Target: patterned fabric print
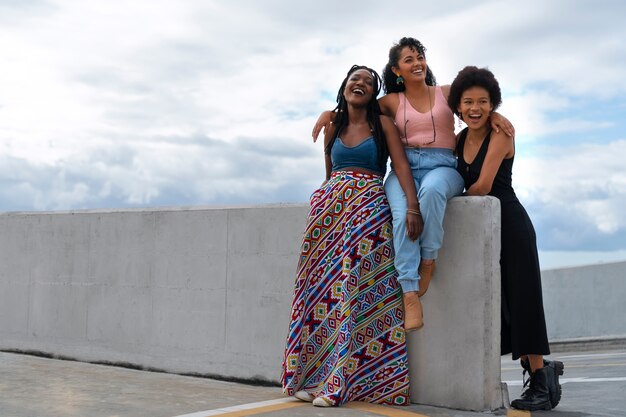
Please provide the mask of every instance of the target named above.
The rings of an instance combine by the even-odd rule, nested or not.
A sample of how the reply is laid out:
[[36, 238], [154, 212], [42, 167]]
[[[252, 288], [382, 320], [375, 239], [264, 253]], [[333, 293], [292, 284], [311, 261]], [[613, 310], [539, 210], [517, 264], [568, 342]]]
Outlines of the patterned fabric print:
[[383, 180], [377, 176], [343, 171], [334, 173], [331, 179], [312, 195], [308, 222], [302, 245], [297, 274], [291, 320], [283, 364], [283, 390], [288, 395], [293, 395], [296, 391], [305, 390], [316, 396], [324, 394], [339, 404], [349, 401], [361, 401], [394, 405], [409, 405], [409, 382], [402, 308], [401, 289], [397, 283], [393, 260], [391, 214], [383, 189]]

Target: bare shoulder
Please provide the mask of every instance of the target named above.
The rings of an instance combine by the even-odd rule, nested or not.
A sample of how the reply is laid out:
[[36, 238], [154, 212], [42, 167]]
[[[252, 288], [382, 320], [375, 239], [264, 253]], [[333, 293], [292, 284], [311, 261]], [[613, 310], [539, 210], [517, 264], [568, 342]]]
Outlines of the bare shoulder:
[[511, 137], [506, 134], [502, 129], [498, 133], [494, 130], [492, 130], [490, 134], [490, 137], [492, 141], [501, 141], [509, 143], [513, 141], [515, 137]]
[[389, 93], [379, 99], [378, 101], [382, 111], [386, 116], [394, 117], [399, 103], [399, 98], [398, 93]]
[[490, 135], [490, 146], [492, 145], [500, 150], [505, 153], [507, 158], [513, 156], [514, 152], [514, 137], [510, 137], [502, 130], [499, 132], [492, 131]]
[[446, 99], [447, 100], [449, 96], [450, 90], [450, 85], [444, 85], [440, 86], [443, 95]]

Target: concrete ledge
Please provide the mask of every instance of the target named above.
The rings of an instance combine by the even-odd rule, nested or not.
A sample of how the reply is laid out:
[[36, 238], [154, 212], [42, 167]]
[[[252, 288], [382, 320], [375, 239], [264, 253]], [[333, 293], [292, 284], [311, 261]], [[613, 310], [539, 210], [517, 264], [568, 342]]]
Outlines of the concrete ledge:
[[499, 200], [489, 197], [460, 197], [452, 200], [448, 206], [444, 224], [445, 234], [443, 247], [439, 254], [437, 269], [428, 292], [423, 299], [425, 327], [420, 331], [409, 334], [410, 363], [411, 367], [411, 396], [412, 402], [468, 410], [492, 410], [504, 406], [500, 374], [500, 211]]
[[[272, 206], [216, 208], [206, 207], [159, 209], [22, 213], [0, 213], [0, 350], [29, 351], [93, 362], [106, 362], [186, 374], [209, 375], [225, 379], [259, 381], [274, 384], [278, 382], [300, 241], [308, 208], [303, 205], [280, 205]], [[424, 302], [426, 328], [409, 336], [412, 388], [411, 395], [413, 402], [469, 410], [491, 410], [504, 405], [500, 377], [499, 334], [500, 305], [499, 248], [500, 219], [497, 199], [476, 197], [461, 197], [451, 200], [445, 217], [445, 242], [438, 261], [438, 269]], [[600, 339], [606, 335], [625, 335], [625, 263], [609, 265], [548, 271], [543, 276], [548, 332], [553, 345], [578, 339]]]
[[0, 348], [42, 352], [93, 362], [102, 361], [133, 364], [175, 372], [220, 375], [225, 377], [277, 381], [280, 373], [280, 346], [285, 337], [292, 293], [295, 262], [307, 210], [305, 206], [267, 206], [250, 208], [215, 208], [46, 213], [8, 213], [0, 215]]
[[[308, 207], [303, 205], [258, 207], [37, 213], [6, 213], [0, 215], [0, 350], [30, 351], [91, 362], [106, 362], [186, 374], [211, 375], [227, 379], [278, 382], [293, 290], [294, 274]], [[440, 255], [437, 272], [424, 302], [427, 328], [409, 337], [413, 402], [471, 410], [495, 409], [502, 406], [499, 348], [499, 204], [494, 198], [456, 198], [450, 202], [445, 222], [446, 244]]]

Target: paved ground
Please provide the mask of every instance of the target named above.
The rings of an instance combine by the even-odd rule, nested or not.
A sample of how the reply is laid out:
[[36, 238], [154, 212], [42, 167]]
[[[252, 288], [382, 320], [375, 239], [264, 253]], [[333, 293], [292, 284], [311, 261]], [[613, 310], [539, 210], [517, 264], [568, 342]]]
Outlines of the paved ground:
[[[0, 352], [0, 417], [202, 417], [218, 415], [231, 417], [249, 415], [283, 417], [318, 416], [376, 416], [383, 415], [393, 417], [469, 417], [488, 416], [529, 417], [531, 413], [505, 409], [490, 413], [476, 413], [414, 405], [402, 409], [355, 403], [339, 408], [323, 409], [283, 397], [279, 388], [252, 386], [170, 374], [150, 372]], [[562, 380], [563, 396], [561, 403], [555, 410], [548, 412], [534, 412], [531, 416], [548, 417], [583, 417], [587, 416], [626, 417], [626, 348], [585, 352], [564, 352], [551, 356], [564, 362], [566, 367]], [[510, 399], [516, 398], [521, 392], [521, 369], [505, 356], [502, 361], [502, 380], [508, 383]]]

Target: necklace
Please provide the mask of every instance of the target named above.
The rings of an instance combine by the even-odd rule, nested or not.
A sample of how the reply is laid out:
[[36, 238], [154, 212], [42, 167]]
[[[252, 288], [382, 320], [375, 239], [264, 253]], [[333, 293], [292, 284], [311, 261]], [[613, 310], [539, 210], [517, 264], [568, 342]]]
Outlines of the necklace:
[[[436, 129], [434, 121], [432, 101], [430, 93], [430, 86], [427, 86], [427, 89], [429, 101], [430, 113], [433, 131], [433, 137], [432, 141], [426, 142], [417, 146], [420, 147], [426, 145], [433, 144], [436, 140]], [[404, 138], [407, 146], [409, 146], [408, 142], [407, 129], [407, 125], [409, 121], [406, 116], [407, 102], [408, 101], [406, 92], [404, 95], [404, 116], [405, 120], [404, 129]]]

